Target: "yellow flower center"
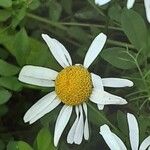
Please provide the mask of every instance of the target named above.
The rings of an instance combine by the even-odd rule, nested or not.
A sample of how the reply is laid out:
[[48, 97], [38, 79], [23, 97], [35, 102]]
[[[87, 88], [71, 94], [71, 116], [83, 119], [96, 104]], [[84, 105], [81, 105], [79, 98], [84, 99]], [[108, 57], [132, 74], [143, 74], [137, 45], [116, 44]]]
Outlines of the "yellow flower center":
[[67, 67], [60, 72], [57, 77], [55, 83], [55, 90], [57, 94], [61, 101], [67, 105], [77, 105], [82, 103], [86, 101], [89, 97], [91, 93], [92, 89], [92, 83], [91, 76], [87, 69], [80, 65], [81, 66], [71, 66]]

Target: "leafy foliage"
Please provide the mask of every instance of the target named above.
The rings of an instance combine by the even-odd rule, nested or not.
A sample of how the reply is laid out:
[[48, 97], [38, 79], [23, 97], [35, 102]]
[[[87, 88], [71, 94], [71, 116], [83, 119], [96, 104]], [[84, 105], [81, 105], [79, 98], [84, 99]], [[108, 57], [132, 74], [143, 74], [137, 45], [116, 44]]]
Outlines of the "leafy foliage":
[[[0, 0], [0, 150], [52, 150], [58, 149], [62, 150], [95, 149], [107, 149], [106, 145], [99, 134], [99, 126], [106, 123], [129, 145], [128, 137], [128, 129], [126, 119], [126, 113], [131, 112], [137, 116], [140, 126], [141, 140], [150, 134], [150, 119], [149, 115], [150, 109], [150, 26], [143, 12], [144, 8], [142, 2], [135, 3], [134, 9], [127, 10], [125, 2], [120, 0], [111, 2], [101, 7], [95, 4], [93, 0], [82, 1], [62, 0]], [[90, 141], [84, 142], [79, 146], [67, 144], [66, 141], [67, 131], [65, 132], [57, 149], [53, 144], [53, 131], [54, 125], [59, 109], [55, 110], [41, 119], [41, 121], [37, 122], [32, 126], [23, 124], [22, 118], [27, 109], [47, 92], [51, 91], [52, 89], [38, 87], [24, 84], [18, 81], [18, 75], [21, 68], [27, 64], [47, 67], [59, 71], [62, 69], [49, 51], [45, 43], [41, 37], [41, 33], [46, 33], [62, 42], [66, 47], [71, 55], [74, 63], [82, 63], [86, 52], [92, 40], [99, 32], [104, 32], [108, 37], [107, 44], [89, 70], [104, 77], [124, 77], [134, 81], [134, 87], [130, 89], [126, 88], [122, 90], [118, 89], [114, 90], [108, 89], [112, 92], [126, 98], [129, 105], [121, 106], [110, 106], [105, 107], [104, 111], [98, 111], [95, 106], [88, 105], [89, 113], [88, 111], [90, 126]]]

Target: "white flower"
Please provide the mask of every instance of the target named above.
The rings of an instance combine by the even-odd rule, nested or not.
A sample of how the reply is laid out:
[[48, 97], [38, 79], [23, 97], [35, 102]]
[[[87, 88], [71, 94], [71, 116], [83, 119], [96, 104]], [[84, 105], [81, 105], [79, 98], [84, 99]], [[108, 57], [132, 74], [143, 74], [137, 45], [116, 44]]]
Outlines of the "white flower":
[[[147, 19], [150, 24], [150, 0], [144, 0], [144, 3], [146, 14]], [[100, 6], [104, 5], [111, 1], [112, 0], [95, 0], [95, 4], [99, 5]], [[135, 2], [135, 0], [127, 0], [127, 8], [130, 9], [132, 8]]]
[[98, 55], [102, 49], [105, 43], [107, 38], [105, 34], [100, 33], [94, 40], [90, 46], [88, 51], [85, 57], [83, 65], [72, 65], [72, 61], [70, 56], [68, 52], [64, 46], [57, 40], [52, 38], [45, 34], [42, 34], [43, 39], [44, 39], [53, 55], [58, 62], [64, 69], [58, 73], [58, 72], [51, 69], [37, 66], [33, 66], [29, 65], [23, 67], [19, 75], [19, 80], [26, 83], [46, 87], [55, 87], [55, 91], [52, 92], [43, 97], [28, 110], [24, 117], [25, 122], [33, 123], [51, 111], [55, 108], [62, 102], [64, 105], [61, 110], [57, 119], [55, 127], [54, 136], [54, 145], [57, 146], [60, 138], [69, 120], [74, 108], [76, 113], [76, 118], [68, 134], [67, 138], [67, 142], [70, 143], [80, 144], [83, 138], [88, 141], [89, 137], [89, 131], [87, 113], [87, 106], [86, 102], [89, 100], [97, 104], [99, 109], [102, 110], [105, 105], [115, 104], [122, 105], [128, 102], [124, 99], [104, 91], [104, 87], [131, 87], [133, 84], [133, 82], [126, 79], [114, 78], [103, 78], [93, 73], [89, 73], [88, 68]]
[[[136, 119], [133, 114], [128, 113], [127, 115], [127, 119], [129, 128], [129, 135], [131, 147], [132, 150], [146, 150], [146, 149], [150, 150], [150, 136], [149, 136], [146, 138], [144, 140], [139, 147], [139, 129], [138, 124]], [[112, 132], [111, 131], [109, 127], [106, 124], [100, 127], [100, 133], [103, 137], [105, 141], [111, 150], [127, 150], [126, 146], [125, 145], [121, 139], [116, 135]]]

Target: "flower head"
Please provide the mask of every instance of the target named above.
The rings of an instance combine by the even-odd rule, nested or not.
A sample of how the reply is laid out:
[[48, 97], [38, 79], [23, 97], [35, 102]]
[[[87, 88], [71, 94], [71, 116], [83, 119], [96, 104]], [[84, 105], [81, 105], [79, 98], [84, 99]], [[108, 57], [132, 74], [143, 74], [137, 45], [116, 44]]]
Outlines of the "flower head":
[[[127, 115], [127, 119], [129, 128], [129, 135], [131, 147], [132, 150], [147, 150], [145, 149], [150, 148], [150, 136], [149, 136], [146, 138], [144, 140], [139, 147], [139, 130], [138, 123], [136, 119], [133, 114], [128, 113]], [[125, 145], [121, 139], [116, 135], [112, 132], [111, 131], [109, 127], [106, 124], [100, 127], [100, 133], [103, 137], [105, 141], [111, 150], [127, 150], [127, 149]]]
[[49, 93], [32, 106], [26, 113], [24, 117], [25, 122], [33, 123], [51, 111], [55, 108], [61, 103], [63, 103], [63, 106], [60, 112], [56, 121], [55, 129], [54, 134], [54, 145], [57, 146], [60, 138], [71, 116], [73, 110], [75, 108], [76, 118], [68, 134], [67, 138], [67, 142], [70, 143], [80, 144], [83, 138], [88, 141], [89, 137], [89, 128], [88, 124], [87, 111], [87, 104], [88, 100], [89, 100], [97, 104], [99, 109], [102, 110], [104, 105], [115, 104], [122, 105], [127, 103], [126, 100], [118, 96], [109, 93], [104, 90], [104, 86], [109, 87], [124, 87], [133, 85], [132, 81], [126, 79], [112, 78], [103, 78], [103, 79], [99, 76], [88, 71], [88, 68], [98, 55], [102, 49], [105, 43], [107, 38], [105, 34], [100, 33], [94, 40], [90, 46], [88, 51], [85, 57], [83, 65], [78, 64], [72, 65], [72, 61], [70, 56], [68, 52], [64, 46], [57, 40], [52, 38], [45, 34], [42, 34], [43, 39], [44, 39], [53, 55], [58, 62], [63, 68], [60, 72], [47, 68], [37, 66], [33, 66], [29, 65], [23, 67], [19, 75], [19, 80], [26, 83], [44, 87], [55, 87], [54, 91]]

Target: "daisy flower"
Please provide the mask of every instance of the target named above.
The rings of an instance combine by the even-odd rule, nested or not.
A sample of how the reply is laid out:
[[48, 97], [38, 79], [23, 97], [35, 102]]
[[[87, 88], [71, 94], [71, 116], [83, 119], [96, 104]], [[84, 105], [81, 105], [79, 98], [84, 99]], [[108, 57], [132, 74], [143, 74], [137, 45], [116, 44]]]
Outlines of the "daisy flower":
[[54, 57], [63, 68], [60, 72], [47, 68], [37, 66], [33, 66], [29, 65], [23, 67], [19, 75], [19, 80], [22, 82], [39, 86], [46, 87], [55, 87], [54, 91], [49, 93], [32, 106], [26, 113], [24, 117], [25, 122], [33, 123], [51, 111], [55, 108], [60, 104], [64, 104], [60, 112], [56, 121], [55, 129], [54, 134], [54, 145], [57, 146], [60, 138], [70, 118], [74, 109], [76, 114], [76, 118], [68, 134], [67, 138], [67, 142], [70, 143], [80, 144], [83, 138], [88, 141], [89, 137], [89, 130], [88, 121], [87, 104], [88, 100], [92, 101], [92, 102], [97, 104], [99, 109], [102, 110], [104, 105], [115, 104], [122, 105], [128, 102], [124, 99], [104, 91], [104, 87], [131, 87], [134, 83], [131, 81], [126, 79], [114, 78], [102, 78], [96, 74], [88, 72], [88, 68], [98, 55], [102, 49], [105, 43], [107, 38], [105, 34], [100, 33], [94, 40], [90, 46], [88, 51], [85, 57], [83, 65], [79, 64], [72, 65], [72, 61], [70, 56], [68, 52], [64, 46], [60, 42], [53, 38], [52, 38], [45, 34], [42, 34], [42, 36], [49, 48]]
[[[127, 119], [129, 128], [129, 135], [131, 147], [132, 150], [146, 150], [148, 147], [148, 150], [150, 150], [150, 136], [149, 136], [146, 138], [144, 140], [139, 147], [139, 130], [138, 123], [136, 119], [133, 114], [128, 113], [127, 115]], [[109, 127], [106, 124], [100, 127], [100, 133], [103, 137], [105, 141], [111, 150], [127, 150], [126, 146], [125, 145], [121, 139], [116, 135], [112, 132], [111, 131]]]
[[[150, 24], [150, 0], [144, 0], [144, 3], [146, 14], [147, 19]], [[95, 0], [95, 4], [96, 4], [100, 6], [104, 5], [111, 1], [112, 0]], [[127, 0], [127, 7], [128, 9], [132, 8], [135, 2], [135, 0]]]

